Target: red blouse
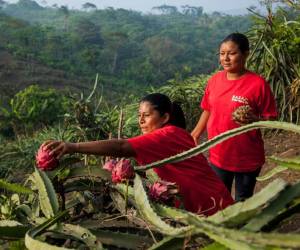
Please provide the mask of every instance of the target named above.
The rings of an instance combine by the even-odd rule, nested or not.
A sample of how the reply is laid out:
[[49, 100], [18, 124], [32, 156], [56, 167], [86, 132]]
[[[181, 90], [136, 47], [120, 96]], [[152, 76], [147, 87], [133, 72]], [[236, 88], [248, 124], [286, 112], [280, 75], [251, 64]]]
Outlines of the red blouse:
[[[210, 215], [226, 207], [234, 202], [229, 192], [210, 167], [205, 157], [201, 154], [176, 163], [167, 164], [161, 167], [153, 169], [163, 181], [176, 182], [179, 187], [179, 191], [183, 198], [183, 203], [186, 209], [192, 212], [205, 215]], [[192, 138], [186, 130], [171, 125], [167, 125], [148, 134], [143, 135], [128, 139], [128, 141], [136, 153], [136, 160], [141, 165], [145, 165], [183, 152], [190, 149], [195, 146]]]

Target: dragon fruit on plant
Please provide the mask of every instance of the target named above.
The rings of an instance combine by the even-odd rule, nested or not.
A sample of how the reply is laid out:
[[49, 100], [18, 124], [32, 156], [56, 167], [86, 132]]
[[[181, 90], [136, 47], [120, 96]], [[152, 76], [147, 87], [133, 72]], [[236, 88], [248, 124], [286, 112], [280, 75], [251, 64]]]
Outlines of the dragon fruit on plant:
[[55, 169], [58, 165], [59, 162], [58, 161], [54, 156], [49, 154], [50, 151], [48, 150], [44, 150], [43, 147], [40, 147], [36, 155], [36, 165], [42, 170], [51, 170]]
[[108, 170], [106, 171], [112, 172], [113, 168], [116, 166], [117, 162], [116, 160], [112, 159], [110, 160], [104, 163], [106, 164], [103, 165], [103, 169]]
[[134, 169], [129, 159], [121, 159], [112, 170], [112, 181], [115, 183], [120, 183], [127, 180], [134, 178], [135, 173], [134, 170]]
[[178, 188], [176, 184], [176, 183], [169, 182], [165, 181], [157, 181], [149, 187], [149, 195], [151, 199], [155, 201], [159, 201], [164, 202], [169, 200], [175, 196], [178, 192]]

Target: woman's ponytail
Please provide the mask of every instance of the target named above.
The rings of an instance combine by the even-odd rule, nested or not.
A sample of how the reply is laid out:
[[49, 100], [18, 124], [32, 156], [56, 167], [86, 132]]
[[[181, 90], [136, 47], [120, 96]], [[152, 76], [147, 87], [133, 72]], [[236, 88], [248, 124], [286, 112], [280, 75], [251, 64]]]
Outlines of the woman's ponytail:
[[184, 114], [182, 109], [178, 102], [173, 102], [172, 105], [172, 110], [171, 114], [170, 123], [175, 126], [185, 129], [186, 129], [186, 122]]

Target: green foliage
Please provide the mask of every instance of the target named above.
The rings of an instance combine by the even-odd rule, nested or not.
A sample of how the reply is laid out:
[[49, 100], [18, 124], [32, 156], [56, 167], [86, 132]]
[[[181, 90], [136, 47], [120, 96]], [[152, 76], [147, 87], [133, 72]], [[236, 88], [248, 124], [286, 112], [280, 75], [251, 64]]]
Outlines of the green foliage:
[[[217, 67], [217, 59], [215, 55], [219, 42], [226, 34], [236, 31], [246, 32], [250, 25], [250, 20], [248, 16], [229, 16], [221, 14], [211, 14], [203, 13], [202, 7], [185, 6], [182, 11], [165, 12], [159, 15], [145, 14], [130, 10], [109, 8], [91, 11], [70, 10], [66, 6], [46, 7], [31, 6], [33, 1], [24, 0], [26, 3], [7, 4], [2, 10], [5, 14], [27, 21], [22, 21], [7, 17], [0, 22], [0, 30], [7, 35], [0, 39], [0, 44], [18, 58], [31, 62], [36, 61], [57, 69], [61, 69], [76, 75], [85, 76], [89, 78], [97, 73], [104, 75], [108, 86], [113, 85], [128, 89], [129, 85], [138, 86], [160, 85], [169, 79], [174, 77], [177, 72], [183, 71], [186, 67], [190, 68], [190, 75], [210, 73]], [[92, 7], [88, 3], [83, 6]]]
[[16, 136], [21, 133], [21, 134], [25, 132], [30, 134], [37, 129], [43, 126], [47, 125], [51, 125], [61, 119], [62, 114], [64, 114], [67, 109], [68, 101], [64, 96], [53, 89], [47, 89], [45, 90], [36, 85], [32, 85], [22, 91], [18, 92], [10, 102], [10, 110], [6, 110], [5, 108], [2, 108], [2, 114], [4, 118], [1, 122], [1, 127], [3, 128], [11, 126]]
[[163, 93], [169, 96], [172, 101], [178, 102], [181, 106], [184, 112], [186, 119], [187, 125], [187, 129], [190, 130], [194, 127], [198, 120], [200, 115], [200, 111], [199, 104], [204, 92], [205, 87], [209, 76], [200, 75], [198, 76], [194, 76], [184, 79], [180, 76], [174, 79], [168, 81], [166, 85], [156, 90], [155, 89], [152, 91]]
[[50, 218], [57, 214], [59, 210], [58, 198], [57, 197], [56, 193], [52, 184], [50, 180], [45, 172], [41, 171], [36, 168], [32, 179], [35, 189], [39, 190], [39, 203], [44, 214], [46, 218]]
[[[279, 248], [286, 249], [300, 247], [299, 234], [282, 234], [274, 232], [274, 228], [268, 233], [262, 231], [265, 227], [292, 215], [299, 206], [300, 184], [290, 185], [281, 180], [276, 180], [247, 200], [233, 205], [207, 218], [182, 210], [153, 203], [149, 201], [141, 178], [137, 174], [134, 182], [134, 186], [129, 188], [127, 193], [124, 183], [113, 187], [109, 179], [109, 174], [97, 165], [82, 167], [78, 166], [79, 162], [69, 161], [64, 162], [70, 164], [70, 169], [62, 179], [57, 180], [59, 169], [48, 174], [39, 172], [35, 172], [29, 179], [33, 184], [33, 190], [35, 194], [22, 197], [17, 196], [11, 197], [1, 196], [2, 221], [0, 225], [0, 238], [13, 240], [23, 237], [26, 230], [25, 241], [26, 247], [30, 249], [61, 249], [65, 247], [76, 249], [86, 246], [101, 249], [102, 244], [133, 248], [141, 246], [141, 238], [134, 234], [143, 228], [147, 227], [153, 240], [147, 237], [143, 240], [149, 248], [152, 244], [152, 249], [163, 249], [169, 247], [176, 249], [179, 245], [189, 247], [189, 244], [199, 246], [201, 241], [203, 246], [208, 243], [206, 236], [229, 249], [274, 249]], [[300, 133], [300, 127], [293, 124], [269, 121], [253, 123], [225, 133], [203, 146], [198, 147], [192, 152], [186, 152], [167, 160], [171, 162], [181, 160], [185, 157], [190, 157], [194, 154], [233, 136], [256, 128], [277, 128], [289, 130]], [[124, 213], [124, 199], [123, 195], [128, 193], [130, 204], [127, 214], [112, 213], [117, 206], [112, 209], [114, 202], [106, 200], [110, 193], [114, 195], [117, 189], [119, 192], [120, 210]], [[131, 223], [135, 225], [130, 229], [135, 233], [111, 232], [112, 225], [127, 226]], [[99, 207], [91, 206], [91, 201], [95, 202], [97, 191], [101, 199]], [[59, 189], [60, 201], [58, 202], [52, 185]], [[44, 219], [43, 214], [49, 216], [48, 220]], [[295, 164], [296, 161], [287, 160], [287, 162]], [[160, 235], [154, 231], [160, 231], [165, 238]], [[104, 212], [109, 208], [109, 216]], [[217, 249], [212, 244], [209, 249]], [[92, 182], [99, 184], [91, 187]], [[39, 195], [39, 199], [33, 198]], [[146, 221], [152, 225], [145, 224]]]
[[23, 193], [28, 194], [32, 193], [32, 190], [29, 189], [20, 185], [16, 184], [9, 183], [4, 180], [0, 179], [0, 188], [3, 189], [7, 190], [8, 191], [19, 193]]
[[[299, 2], [285, 1], [283, 6], [273, 13], [272, 8], [272, 1], [266, 1], [267, 15], [263, 16], [257, 13], [253, 16], [254, 24], [249, 33], [250, 41], [253, 46], [253, 51], [250, 56], [249, 63], [254, 70], [264, 76], [270, 84], [277, 101], [278, 105], [280, 119], [296, 123], [300, 123], [300, 110], [299, 106], [300, 100], [300, 20], [300, 13]], [[291, 7], [288, 6], [292, 3]]]

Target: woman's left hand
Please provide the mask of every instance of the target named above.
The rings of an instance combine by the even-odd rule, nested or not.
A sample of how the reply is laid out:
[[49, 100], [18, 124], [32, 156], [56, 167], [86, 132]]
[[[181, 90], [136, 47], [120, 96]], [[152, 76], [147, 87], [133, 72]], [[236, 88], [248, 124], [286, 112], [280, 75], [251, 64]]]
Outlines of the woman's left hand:
[[41, 146], [44, 150], [48, 150], [50, 151], [49, 153], [50, 155], [54, 155], [57, 159], [59, 159], [65, 154], [73, 153], [74, 149], [73, 151], [74, 146], [73, 143], [69, 143], [62, 141], [51, 140], [43, 143]]

